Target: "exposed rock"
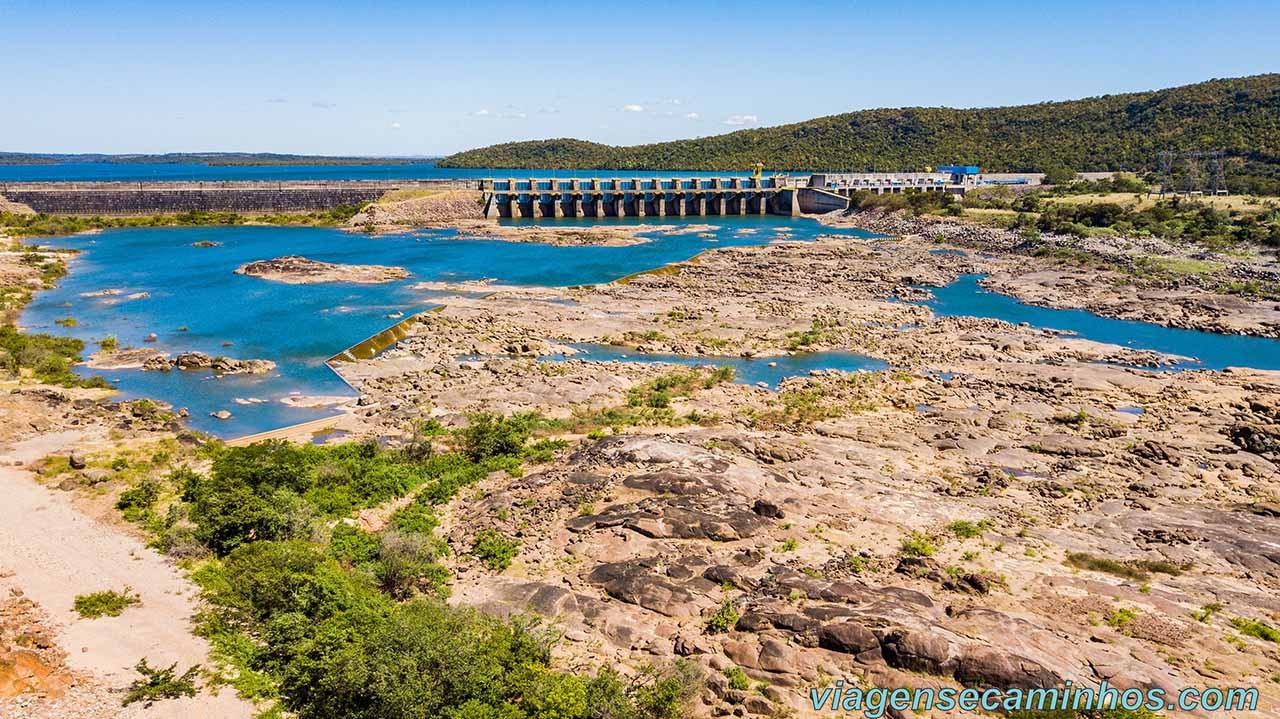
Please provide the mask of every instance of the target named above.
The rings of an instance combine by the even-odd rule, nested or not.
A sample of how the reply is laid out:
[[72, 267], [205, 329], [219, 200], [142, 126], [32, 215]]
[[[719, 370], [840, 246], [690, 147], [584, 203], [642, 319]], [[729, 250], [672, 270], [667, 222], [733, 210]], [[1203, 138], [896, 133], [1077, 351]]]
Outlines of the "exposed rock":
[[274, 370], [276, 366], [273, 361], [257, 359], [238, 359], [219, 356], [211, 356], [201, 352], [183, 352], [171, 360], [160, 354], [149, 359], [142, 366], [143, 370], [158, 371], [167, 371], [171, 369], [188, 370], [208, 369], [218, 374], [263, 374]]
[[299, 256], [285, 256], [267, 260], [251, 262], [236, 269], [235, 273], [289, 284], [307, 284], [333, 282], [365, 284], [385, 283], [410, 277], [410, 273], [405, 268], [376, 265], [345, 265], [318, 261]]

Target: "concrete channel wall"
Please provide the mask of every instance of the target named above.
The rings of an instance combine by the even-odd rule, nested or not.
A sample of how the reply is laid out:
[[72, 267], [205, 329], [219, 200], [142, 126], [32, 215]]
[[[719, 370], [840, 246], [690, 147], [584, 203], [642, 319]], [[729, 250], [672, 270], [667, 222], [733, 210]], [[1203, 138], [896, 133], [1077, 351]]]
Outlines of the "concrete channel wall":
[[55, 214], [127, 216], [132, 215], [171, 214], [193, 211], [217, 211], [247, 213], [323, 211], [343, 205], [358, 205], [373, 201], [394, 190], [476, 188], [476, 181], [440, 180], [436, 181], [330, 181], [308, 182], [175, 182], [11, 183], [0, 184], [0, 197], [29, 207], [36, 212]]

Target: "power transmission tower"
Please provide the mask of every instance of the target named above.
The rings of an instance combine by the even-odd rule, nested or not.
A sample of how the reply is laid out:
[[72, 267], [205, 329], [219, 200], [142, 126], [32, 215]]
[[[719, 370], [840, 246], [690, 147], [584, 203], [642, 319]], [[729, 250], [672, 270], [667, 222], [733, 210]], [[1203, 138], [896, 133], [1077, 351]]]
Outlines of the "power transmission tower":
[[1158, 154], [1161, 179], [1160, 198], [1164, 197], [1166, 193], [1178, 194], [1179, 190], [1175, 188], [1175, 172], [1181, 169], [1181, 193], [1190, 196], [1197, 193], [1214, 195], [1227, 194], [1228, 189], [1225, 179], [1225, 154], [1224, 150], [1202, 151], [1197, 150], [1183, 152], [1163, 151]]
[[1161, 176], [1160, 196], [1163, 200], [1166, 192], [1174, 192], [1173, 183], [1173, 169], [1177, 159], [1177, 154], [1171, 151], [1161, 151], [1159, 155], [1160, 170]]
[[1197, 152], [1188, 152], [1184, 154], [1185, 167], [1184, 178], [1184, 185], [1185, 195], [1190, 196], [1196, 192], [1201, 192], [1200, 179], [1200, 160], [1201, 153]]
[[1228, 194], [1228, 189], [1225, 182], [1223, 163], [1224, 165], [1224, 151], [1217, 150], [1207, 153], [1210, 163], [1210, 175], [1209, 184], [1207, 188], [1208, 193], [1213, 195]]

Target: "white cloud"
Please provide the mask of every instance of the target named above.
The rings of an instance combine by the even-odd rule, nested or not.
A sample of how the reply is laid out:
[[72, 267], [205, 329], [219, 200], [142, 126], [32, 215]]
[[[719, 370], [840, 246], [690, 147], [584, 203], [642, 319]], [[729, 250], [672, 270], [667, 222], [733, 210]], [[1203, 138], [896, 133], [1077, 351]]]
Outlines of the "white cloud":
[[337, 104], [329, 101], [316, 100], [312, 102], [312, 107], [320, 109], [332, 109], [337, 107]]
[[480, 109], [471, 114], [482, 117], [490, 115], [490, 111], [487, 109]]
[[644, 106], [637, 104], [628, 104], [623, 106], [623, 111], [628, 112], [639, 113], [644, 111]]
[[560, 111], [559, 108], [553, 107], [541, 107], [536, 111], [540, 114], [559, 114]]
[[265, 101], [270, 104], [284, 104], [288, 102], [287, 98], [279, 97], [274, 97], [269, 99]]
[[505, 111], [498, 114], [497, 117], [501, 119], [523, 119], [527, 117], [527, 113], [520, 111]]
[[400, 129], [402, 125], [398, 122], [393, 122], [391, 123], [390, 124], [390, 128], [394, 130], [396, 129]]
[[723, 124], [734, 126], [740, 126], [754, 124], [758, 122], [758, 117], [755, 115], [731, 115], [724, 120]]
[[695, 112], [690, 112], [684, 115], [685, 118], [691, 120], [696, 120], [700, 119], [699, 113]]

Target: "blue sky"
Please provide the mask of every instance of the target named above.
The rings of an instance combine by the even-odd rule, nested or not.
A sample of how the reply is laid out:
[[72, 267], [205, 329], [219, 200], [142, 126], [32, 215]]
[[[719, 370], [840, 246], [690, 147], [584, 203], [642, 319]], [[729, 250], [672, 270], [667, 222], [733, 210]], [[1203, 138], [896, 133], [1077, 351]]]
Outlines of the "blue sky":
[[489, 3], [479, 0], [444, 3], [229, 2], [192, 4], [149, 2], [0, 2], [0, 150], [68, 152], [261, 151], [344, 154], [434, 155], [502, 141], [567, 136], [623, 144], [708, 135], [859, 109], [910, 105], [966, 107], [1004, 105], [1158, 88], [1210, 79], [1276, 71], [1276, 29], [1280, 27], [1280, 2], [953, 2], [699, 1]]

